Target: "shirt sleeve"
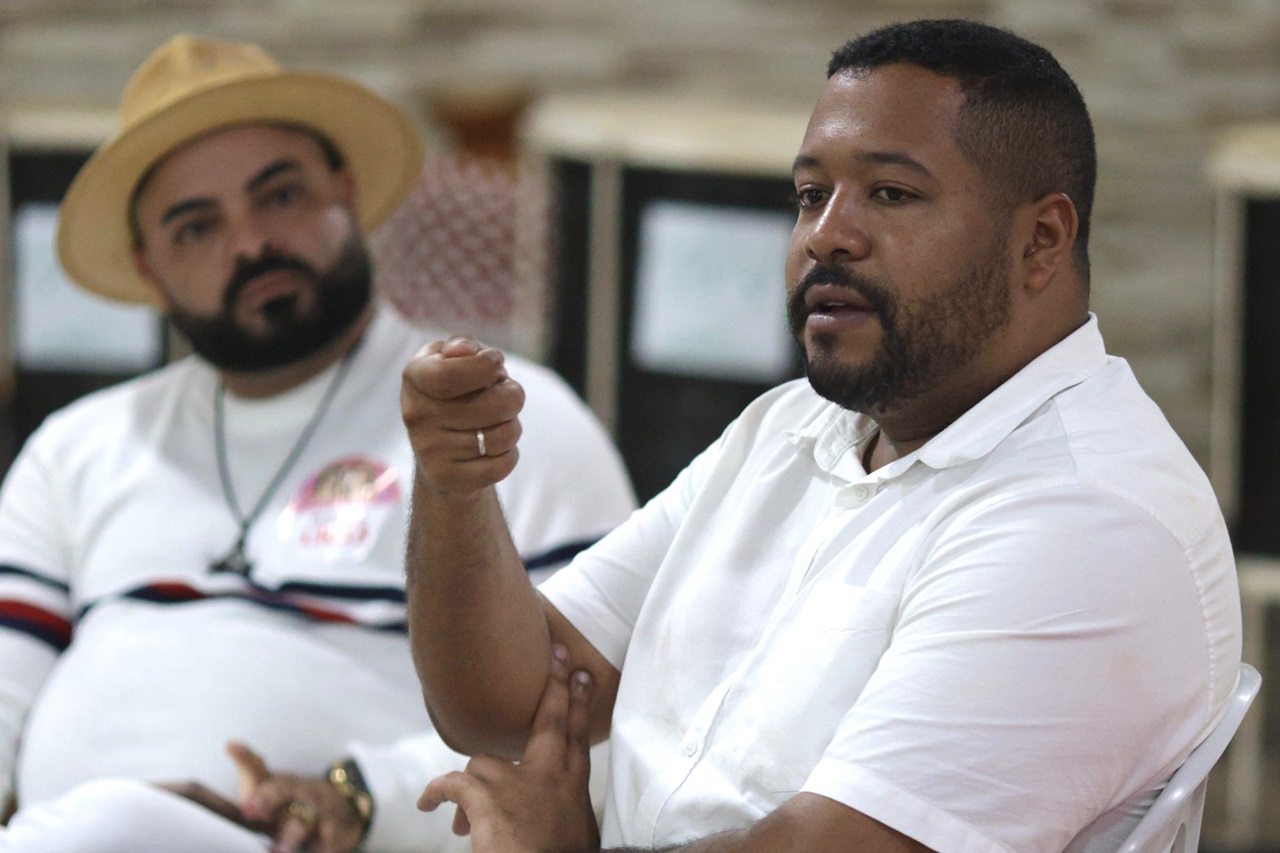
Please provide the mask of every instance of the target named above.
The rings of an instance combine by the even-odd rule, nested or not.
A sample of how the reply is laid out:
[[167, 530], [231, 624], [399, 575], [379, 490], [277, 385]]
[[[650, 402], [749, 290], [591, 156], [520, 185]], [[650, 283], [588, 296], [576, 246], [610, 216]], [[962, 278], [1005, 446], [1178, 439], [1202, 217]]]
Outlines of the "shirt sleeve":
[[1086, 486], [1051, 488], [967, 510], [940, 524], [919, 558], [918, 568], [904, 590], [889, 647], [803, 787], [843, 803], [942, 851], [1061, 851], [1091, 818], [1121, 804], [1127, 794], [1158, 785], [1208, 732], [1225, 700], [1216, 686], [1230, 681], [1214, 671], [1211, 636], [1185, 627], [1206, 624], [1201, 584], [1232, 565], [1226, 537], [1211, 529], [1192, 542], [1178, 541], [1157, 519], [1127, 500]]
[[724, 436], [690, 463], [670, 486], [633, 514], [624, 524], [579, 556], [567, 567], [539, 586], [539, 590], [615, 668], [621, 670], [631, 636], [655, 578], [705, 478], [724, 442]]
[[40, 432], [13, 463], [0, 493], [0, 803], [12, 793], [16, 751], [28, 709], [61, 651], [65, 649], [71, 640], [72, 608], [68, 587], [69, 543], [60, 526], [65, 514], [61, 511], [54, 468], [39, 450]]
[[622, 525], [537, 588], [614, 667], [620, 670], [633, 632], [650, 591], [683, 525], [688, 524], [695, 530], [722, 505], [726, 495], [735, 488], [744, 463], [759, 443], [795, 426], [782, 414], [788, 406], [778, 402], [796, 392], [811, 395], [802, 379], [772, 388], [750, 404], [711, 445], [696, 456], [666, 489], [649, 501]]

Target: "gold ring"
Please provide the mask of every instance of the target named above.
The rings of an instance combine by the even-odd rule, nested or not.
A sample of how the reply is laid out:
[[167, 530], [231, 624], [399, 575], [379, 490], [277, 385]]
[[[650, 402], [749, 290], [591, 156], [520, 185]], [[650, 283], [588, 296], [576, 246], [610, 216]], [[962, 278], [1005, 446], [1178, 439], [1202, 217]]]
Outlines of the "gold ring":
[[289, 802], [286, 808], [286, 812], [289, 818], [298, 820], [304, 827], [307, 834], [311, 833], [318, 821], [318, 812], [311, 804], [301, 801], [294, 800]]
[[477, 430], [476, 434], [479, 456], [483, 457], [487, 456], [487, 452], [485, 436], [483, 430]]

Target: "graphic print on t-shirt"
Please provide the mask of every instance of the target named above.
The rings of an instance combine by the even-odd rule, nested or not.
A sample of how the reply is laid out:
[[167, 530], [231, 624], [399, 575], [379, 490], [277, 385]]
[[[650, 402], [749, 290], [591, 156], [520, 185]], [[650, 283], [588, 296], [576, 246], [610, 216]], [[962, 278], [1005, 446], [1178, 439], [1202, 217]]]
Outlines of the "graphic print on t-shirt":
[[282, 512], [278, 524], [278, 533], [282, 541], [293, 544], [309, 556], [329, 561], [364, 558], [372, 547], [382, 526], [401, 498], [396, 469], [369, 457], [352, 456], [334, 460], [308, 479]]

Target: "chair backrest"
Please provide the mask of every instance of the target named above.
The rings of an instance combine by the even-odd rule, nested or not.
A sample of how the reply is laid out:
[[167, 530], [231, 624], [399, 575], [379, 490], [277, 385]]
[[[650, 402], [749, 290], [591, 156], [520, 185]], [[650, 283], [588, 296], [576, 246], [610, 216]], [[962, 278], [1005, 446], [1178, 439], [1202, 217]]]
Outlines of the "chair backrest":
[[1224, 753], [1259, 690], [1261, 678], [1256, 668], [1242, 662], [1238, 682], [1224, 715], [1204, 741], [1194, 749], [1179, 769], [1174, 773], [1150, 808], [1119, 849], [1119, 853], [1194, 853], [1198, 848], [1208, 774]]

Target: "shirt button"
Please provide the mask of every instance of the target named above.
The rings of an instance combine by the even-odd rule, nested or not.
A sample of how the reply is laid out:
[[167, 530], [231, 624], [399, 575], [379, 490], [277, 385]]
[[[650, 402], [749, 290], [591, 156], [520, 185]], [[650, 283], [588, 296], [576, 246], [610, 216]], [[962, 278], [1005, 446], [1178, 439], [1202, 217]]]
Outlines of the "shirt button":
[[869, 486], [865, 484], [858, 484], [853, 486], [851, 491], [854, 498], [858, 501], [866, 501], [873, 495], [873, 489]]
[[683, 755], [687, 757], [692, 757], [697, 753], [699, 746], [696, 741], [689, 741], [684, 744], [682, 751]]

